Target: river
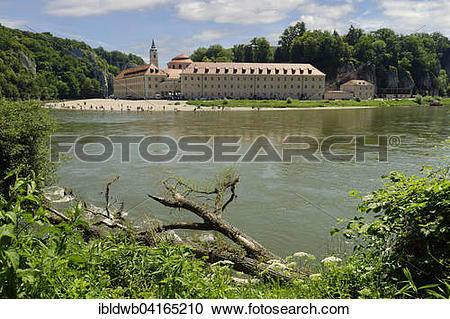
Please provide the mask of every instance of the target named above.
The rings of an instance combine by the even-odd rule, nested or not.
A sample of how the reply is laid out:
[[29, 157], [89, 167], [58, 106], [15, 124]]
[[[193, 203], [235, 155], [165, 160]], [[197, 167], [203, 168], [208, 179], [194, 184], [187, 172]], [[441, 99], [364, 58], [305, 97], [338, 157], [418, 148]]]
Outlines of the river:
[[[367, 154], [365, 162], [331, 162], [323, 159], [317, 163], [308, 162], [301, 158], [295, 158], [292, 163], [273, 162], [269, 163], [181, 163], [174, 161], [167, 163], [150, 163], [137, 156], [137, 147], [132, 147], [131, 160], [127, 163], [121, 162], [120, 149], [115, 148], [113, 158], [103, 163], [85, 163], [74, 157], [62, 163], [58, 172], [59, 184], [72, 189], [84, 200], [100, 205], [104, 202], [103, 191], [107, 180], [119, 174], [121, 179], [113, 186], [113, 194], [124, 203], [130, 217], [142, 222], [150, 216], [167, 222], [177, 220], [192, 220], [191, 213], [174, 212], [147, 198], [147, 193], [160, 193], [160, 181], [168, 175], [167, 170], [191, 180], [202, 181], [209, 178], [226, 167], [233, 166], [240, 173], [241, 181], [237, 190], [238, 198], [229, 208], [225, 215], [228, 220], [270, 249], [279, 254], [286, 255], [299, 251], [310, 252], [320, 257], [341, 250], [346, 246], [339, 240], [330, 237], [329, 231], [336, 223], [336, 219], [355, 216], [358, 200], [349, 195], [349, 191], [357, 190], [364, 194], [377, 189], [381, 184], [380, 177], [394, 170], [410, 173], [418, 173], [422, 165], [435, 165], [441, 162], [442, 149], [435, 151], [434, 146], [449, 137], [450, 107], [397, 107], [395, 108], [280, 111], [198, 112], [132, 112], [52, 111], [52, 116], [59, 121], [58, 134], [91, 135], [166, 135], [176, 138], [187, 135], [241, 135], [243, 148], [247, 147], [259, 136], [267, 136], [279, 151], [284, 138], [289, 135], [306, 135], [321, 139], [334, 135], [364, 135], [374, 137], [378, 135], [399, 136], [402, 144], [388, 147], [388, 162], [379, 162], [376, 154]], [[343, 145], [336, 150], [350, 151], [352, 147]]]

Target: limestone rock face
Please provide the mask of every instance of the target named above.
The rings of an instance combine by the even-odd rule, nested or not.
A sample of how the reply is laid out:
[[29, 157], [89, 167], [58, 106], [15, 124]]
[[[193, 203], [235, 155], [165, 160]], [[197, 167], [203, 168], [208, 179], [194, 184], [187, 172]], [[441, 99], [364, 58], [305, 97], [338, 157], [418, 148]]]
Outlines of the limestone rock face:
[[446, 50], [442, 57], [441, 62], [442, 70], [443, 68], [450, 77], [450, 48]]
[[410, 73], [411, 72], [400, 72], [400, 75], [398, 87], [401, 88], [410, 89], [410, 90], [414, 88], [415, 84], [415, 83]]
[[109, 80], [108, 82], [109, 75], [107, 71], [103, 68], [100, 65], [98, 61], [97, 55], [93, 52], [89, 52], [87, 56], [90, 62], [91, 61], [94, 65], [94, 75], [95, 79], [99, 81], [101, 85], [103, 92], [103, 96], [106, 97], [109, 95]]
[[398, 72], [397, 68], [390, 66], [385, 75], [385, 81], [384, 86], [388, 88], [398, 88], [399, 81]]
[[36, 75], [36, 65], [31, 58], [28, 57], [24, 52], [20, 51], [19, 54], [19, 58], [22, 64], [32, 75], [34, 78]]
[[69, 51], [70, 54], [76, 58], [80, 59], [84, 58], [88, 60], [93, 66], [93, 75], [96, 80], [99, 81], [102, 88], [103, 93], [103, 97], [109, 96], [110, 90], [110, 86], [109, 75], [106, 69], [105, 69], [99, 64], [97, 55], [93, 52], [88, 50], [84, 50], [80, 48], [74, 48]]
[[70, 49], [69, 52], [71, 55], [77, 58], [82, 58], [84, 55], [84, 53], [82, 49], [78, 48], [73, 48], [75, 49]]

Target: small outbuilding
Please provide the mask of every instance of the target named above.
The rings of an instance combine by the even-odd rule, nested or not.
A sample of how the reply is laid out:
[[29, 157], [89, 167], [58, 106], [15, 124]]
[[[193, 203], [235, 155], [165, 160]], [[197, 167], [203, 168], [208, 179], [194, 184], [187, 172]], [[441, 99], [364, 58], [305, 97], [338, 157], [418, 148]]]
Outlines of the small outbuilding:
[[364, 80], [350, 80], [340, 86], [340, 90], [343, 91], [348, 92], [353, 94], [354, 98], [367, 99], [373, 99], [375, 95], [375, 85], [368, 81]]

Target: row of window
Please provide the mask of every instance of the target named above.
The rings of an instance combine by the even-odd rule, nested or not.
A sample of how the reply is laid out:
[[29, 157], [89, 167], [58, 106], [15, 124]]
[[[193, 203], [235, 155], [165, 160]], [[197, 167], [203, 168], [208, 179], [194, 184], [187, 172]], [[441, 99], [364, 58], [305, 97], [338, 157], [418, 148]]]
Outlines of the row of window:
[[[214, 84], [211, 84], [209, 87], [206, 83], [204, 86], [204, 88], [214, 88]], [[269, 88], [269, 86], [267, 85], [263, 85], [263, 88]], [[321, 89], [322, 85], [318, 85], [317, 89]], [[305, 83], [304, 88], [306, 89], [309, 87]], [[310, 88], [314, 89], [315, 87], [314, 83]], [[244, 85], [241, 87], [245, 89], [248, 87], [245, 85]], [[217, 88], [221, 88], [221, 85], [219, 84], [218, 83]], [[227, 85], [225, 84], [224, 83], [223, 88], [227, 88]], [[256, 85], [256, 88], [260, 88], [260, 84]], [[201, 88], [201, 86], [199, 83], [196, 87]], [[249, 85], [249, 88], [252, 89], [253, 87], [253, 85]], [[274, 87], [274, 85], [270, 85], [270, 88], [273, 89]], [[299, 89], [302, 87], [299, 85], [297, 85], [297, 88]], [[290, 88], [294, 88], [294, 84], [293, 86], [291, 83]], [[237, 85], [236, 88], [240, 89], [240, 85]], [[278, 90], [279, 89], [281, 88], [280, 85], [277, 85]], [[285, 83], [284, 87], [285, 89], [288, 87]], [[234, 87], [231, 83], [230, 88], [234, 88]], [[194, 85], [191, 85], [191, 87], [194, 87]]]
[[[255, 95], [251, 94], [241, 94], [233, 92], [222, 92], [221, 94], [217, 94], [209, 95], [208, 98], [222, 98], [226, 97], [233, 98], [275, 98], [279, 99], [280, 98], [284, 99], [288, 97], [299, 98], [305, 98], [307, 99], [312, 97], [319, 98], [320, 98], [320, 96], [311, 94], [312, 95], [303, 94], [299, 93], [289, 94], [281, 94], [267, 93], [263, 93]], [[204, 97], [204, 96], [200, 94], [193, 93], [191, 94], [184, 94], [185, 98], [194, 98], [192, 99], [200, 98]]]
[[[209, 77], [205, 76], [204, 79], [206, 81], [213, 81], [216, 79], [220, 82], [222, 77], [217, 76], [215, 77]], [[256, 81], [266, 81], [268, 77], [255, 77]], [[196, 80], [199, 81], [201, 80], [201, 77], [195, 77], [191, 76], [190, 79], [192, 81]], [[229, 81], [233, 81], [234, 77], [223, 77], [223, 81], [227, 81], [229, 78]], [[284, 77], [284, 82], [288, 82], [288, 77]], [[303, 78], [300, 77], [295, 77], [296, 78], [298, 82]], [[312, 77], [311, 76], [310, 81], [315, 81], [316, 79], [316, 78]], [[294, 81], [294, 77], [293, 77], [289, 77], [291, 82]], [[188, 81], [188, 77], [186, 75], [183, 80]], [[236, 80], [239, 81], [242, 79], [239, 77], [235, 77]], [[246, 77], [242, 77], [243, 81], [249, 79]], [[277, 78], [278, 82], [280, 82], [282, 78], [278, 77]], [[270, 77], [270, 81], [274, 81], [274, 77]], [[306, 82], [308, 81], [308, 77], [305, 77], [304, 80]], [[323, 79], [318, 78], [317, 77], [317, 81], [325, 80]]]

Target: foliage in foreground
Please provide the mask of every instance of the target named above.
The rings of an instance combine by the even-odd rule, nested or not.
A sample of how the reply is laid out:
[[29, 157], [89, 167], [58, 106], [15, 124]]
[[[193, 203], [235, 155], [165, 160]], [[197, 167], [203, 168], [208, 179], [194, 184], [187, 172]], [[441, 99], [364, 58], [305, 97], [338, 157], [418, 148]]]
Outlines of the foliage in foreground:
[[67, 212], [74, 223], [62, 223], [56, 226], [49, 224], [41, 201], [37, 193], [37, 183], [31, 178], [23, 178], [16, 175], [11, 175], [15, 181], [8, 200], [0, 198], [0, 296], [4, 298], [183, 298], [347, 298], [393, 296], [388, 287], [378, 287], [378, 282], [372, 278], [373, 269], [368, 263], [354, 259], [341, 265], [326, 262], [321, 266], [312, 266], [312, 255], [300, 253], [288, 258], [300, 266], [320, 272], [308, 278], [299, 278], [290, 283], [281, 283], [276, 281], [240, 283], [233, 282], [233, 274], [227, 262], [210, 265], [204, 260], [195, 259], [189, 248], [168, 245], [164, 243], [152, 248], [141, 245], [125, 234], [117, 234], [108, 238], [92, 240], [86, 243], [77, 227], [85, 222], [81, 221], [82, 211], [78, 206]]
[[393, 171], [386, 179], [384, 187], [364, 197], [358, 209], [362, 214], [347, 222], [346, 226], [342, 231], [345, 237], [356, 241], [355, 250], [361, 255], [374, 255], [379, 257], [382, 266], [380, 270], [385, 278], [400, 282], [401, 278], [407, 278], [410, 288], [419, 286], [425, 289], [448, 286], [450, 275], [450, 190], [449, 167], [436, 169], [424, 168], [425, 177], [409, 176]]
[[55, 167], [50, 163], [49, 156], [48, 147], [50, 140], [49, 136], [53, 131], [55, 127], [55, 123], [50, 117], [47, 110], [42, 107], [39, 103], [35, 102], [24, 103], [18, 102], [10, 102], [0, 98], [0, 194], [6, 195], [10, 184], [4, 180], [7, 173], [21, 167], [25, 175], [34, 172], [47, 179], [50, 178]]
[[[300, 252], [287, 258], [289, 264], [282, 265], [275, 261], [273, 265], [287, 271], [291, 267], [299, 267], [313, 274], [308, 277], [298, 277], [288, 284], [266, 279], [263, 272], [258, 282], [237, 283], [232, 278], [240, 275], [233, 272], [227, 263], [208, 264], [206, 260], [196, 259], [188, 247], [171, 246], [163, 242], [155, 247], [148, 247], [136, 242], [130, 234], [116, 233], [112, 236], [86, 242], [79, 229], [80, 225], [88, 225], [82, 220], [83, 212], [81, 207], [75, 207], [65, 212], [74, 222], [51, 225], [47, 219], [47, 212], [39, 195], [39, 178], [21, 177], [17, 174], [12, 174], [8, 177], [14, 181], [7, 199], [0, 197], [0, 297], [5, 298], [219, 298], [384, 298], [425, 296], [437, 298], [449, 296], [448, 284], [443, 277], [441, 286], [416, 287], [412, 276], [407, 271], [402, 279], [396, 279], [386, 275], [383, 271], [390, 268], [400, 270], [403, 265], [386, 264], [385, 257], [369, 247], [366, 252], [357, 253], [343, 261], [335, 257], [327, 258], [318, 263], [314, 256]], [[448, 190], [448, 183], [439, 186], [435, 185], [426, 191], [433, 199]], [[373, 204], [372, 200], [361, 206]], [[395, 226], [391, 231], [397, 231]]]

